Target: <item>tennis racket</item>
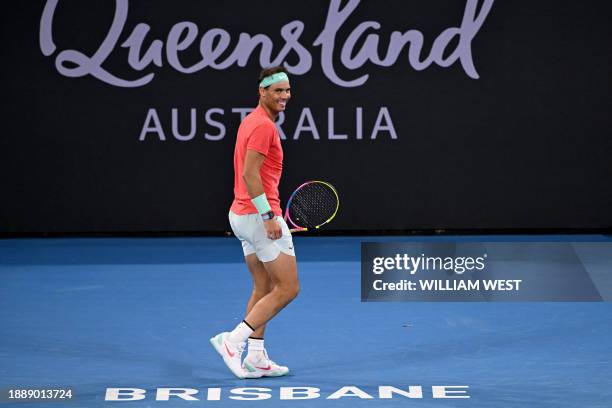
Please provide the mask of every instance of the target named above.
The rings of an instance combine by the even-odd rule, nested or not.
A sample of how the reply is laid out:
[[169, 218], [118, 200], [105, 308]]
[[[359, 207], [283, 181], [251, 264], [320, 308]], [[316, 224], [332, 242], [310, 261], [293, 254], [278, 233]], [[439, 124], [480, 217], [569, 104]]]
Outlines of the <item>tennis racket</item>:
[[291, 195], [287, 203], [284, 219], [294, 227], [290, 229], [291, 233], [295, 232], [315, 230], [328, 223], [336, 216], [339, 208], [339, 197], [335, 188], [329, 183], [322, 181], [307, 181], [296, 189]]

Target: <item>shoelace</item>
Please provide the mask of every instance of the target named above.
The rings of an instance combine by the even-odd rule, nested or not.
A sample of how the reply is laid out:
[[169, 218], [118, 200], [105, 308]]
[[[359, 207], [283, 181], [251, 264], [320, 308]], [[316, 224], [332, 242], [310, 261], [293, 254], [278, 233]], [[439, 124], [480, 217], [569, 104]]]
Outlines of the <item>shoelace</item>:
[[236, 348], [236, 353], [239, 359], [240, 358], [241, 358], [246, 346], [246, 342], [239, 343], [237, 344], [229, 341], [225, 341], [226, 344], [230, 344]]
[[242, 358], [241, 357], [245, 349], [246, 345], [246, 343], [244, 342], [237, 344], [237, 350], [238, 358]]

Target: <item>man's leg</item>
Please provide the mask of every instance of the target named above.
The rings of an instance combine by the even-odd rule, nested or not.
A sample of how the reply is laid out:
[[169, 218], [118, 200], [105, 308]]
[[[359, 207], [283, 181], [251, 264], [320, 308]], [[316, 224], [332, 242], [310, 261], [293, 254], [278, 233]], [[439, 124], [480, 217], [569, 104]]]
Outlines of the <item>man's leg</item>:
[[[243, 362], [243, 367], [247, 373], [247, 377], [253, 378], [282, 376], [288, 374], [290, 368], [278, 364], [269, 358], [265, 347], [264, 334], [266, 323], [256, 329], [249, 337], [248, 342], [248, 353]], [[263, 264], [254, 253], [245, 257], [246, 262], [253, 279], [253, 289], [247, 305], [247, 316], [255, 304], [272, 290], [273, 286], [270, 275]]]
[[[263, 263], [257, 258], [256, 254], [250, 254], [245, 257], [245, 261], [252, 276], [253, 282], [253, 287], [249, 301], [248, 299], [246, 314], [248, 314], [257, 302], [271, 291], [272, 287], [270, 276]], [[249, 337], [264, 338], [265, 324], [258, 327]]]
[[264, 262], [263, 264], [269, 275], [272, 285], [272, 290], [258, 301], [255, 304], [247, 315], [245, 320], [252, 328], [256, 330], [263, 326], [298, 295], [299, 291], [299, 282], [297, 272], [296, 258], [281, 252], [277, 258], [270, 262]]

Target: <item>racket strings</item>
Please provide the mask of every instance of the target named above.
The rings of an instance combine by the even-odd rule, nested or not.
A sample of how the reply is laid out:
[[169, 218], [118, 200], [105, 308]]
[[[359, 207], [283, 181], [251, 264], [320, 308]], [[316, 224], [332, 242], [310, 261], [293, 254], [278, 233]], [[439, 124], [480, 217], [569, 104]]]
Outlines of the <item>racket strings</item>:
[[300, 227], [311, 228], [315, 228], [323, 224], [331, 218], [337, 209], [338, 203], [337, 195], [331, 187], [323, 183], [315, 182], [306, 185], [297, 191], [291, 202], [289, 210], [289, 214], [293, 222]]

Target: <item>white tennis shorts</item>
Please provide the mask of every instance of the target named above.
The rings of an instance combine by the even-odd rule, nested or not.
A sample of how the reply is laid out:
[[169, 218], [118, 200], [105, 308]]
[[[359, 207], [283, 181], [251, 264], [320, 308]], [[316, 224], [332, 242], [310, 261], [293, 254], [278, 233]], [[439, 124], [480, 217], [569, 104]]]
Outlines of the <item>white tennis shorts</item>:
[[280, 225], [282, 229], [282, 237], [276, 240], [272, 240], [268, 238], [261, 216], [258, 214], [237, 215], [231, 211], [229, 213], [229, 221], [233, 232], [237, 238], [241, 241], [243, 252], [245, 256], [255, 253], [258, 259], [263, 262], [269, 262], [274, 260], [279, 256], [280, 252], [291, 256], [295, 256], [291, 233], [286, 223], [282, 217], [276, 215], [276, 220]]

